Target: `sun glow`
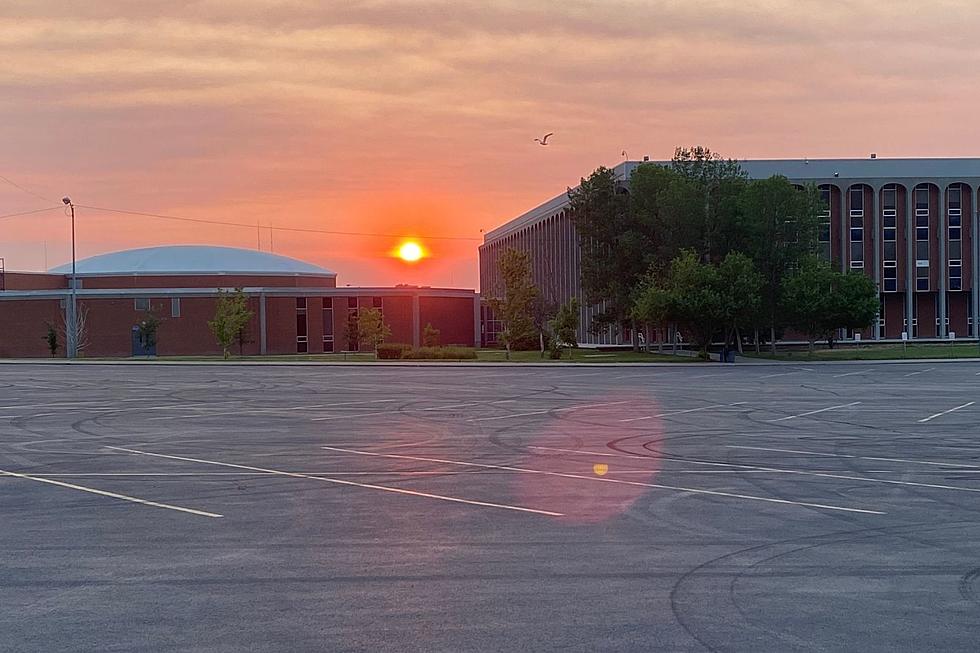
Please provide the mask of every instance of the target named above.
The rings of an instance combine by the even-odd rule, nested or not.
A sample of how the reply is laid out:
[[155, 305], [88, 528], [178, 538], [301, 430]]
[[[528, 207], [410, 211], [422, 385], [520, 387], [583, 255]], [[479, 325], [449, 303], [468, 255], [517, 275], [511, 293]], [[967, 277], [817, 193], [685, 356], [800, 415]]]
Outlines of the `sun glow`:
[[409, 262], [416, 262], [423, 258], [425, 254], [422, 248], [417, 242], [411, 241], [406, 241], [399, 246], [397, 250], [397, 256], [404, 261]]

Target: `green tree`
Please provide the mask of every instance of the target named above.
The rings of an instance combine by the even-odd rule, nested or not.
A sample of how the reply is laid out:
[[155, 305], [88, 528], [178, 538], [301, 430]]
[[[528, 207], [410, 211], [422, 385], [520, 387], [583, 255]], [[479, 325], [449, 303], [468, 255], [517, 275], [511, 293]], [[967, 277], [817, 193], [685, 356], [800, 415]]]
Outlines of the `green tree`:
[[160, 319], [151, 312], [148, 312], [144, 318], [137, 326], [137, 330], [138, 336], [143, 347], [147, 351], [151, 350], [156, 346]]
[[359, 316], [358, 310], [350, 310], [348, 313], [345, 328], [345, 335], [347, 342], [347, 351], [358, 351], [362, 340]]
[[360, 311], [358, 323], [359, 325], [360, 341], [368, 345], [377, 353], [377, 347], [382, 343], [391, 335], [391, 331], [387, 324], [385, 324], [381, 310], [374, 308], [367, 308]]
[[811, 186], [801, 190], [792, 185], [785, 177], [775, 176], [768, 179], [751, 181], [745, 188], [740, 201], [742, 220], [739, 230], [739, 239], [762, 275], [761, 312], [770, 331], [770, 344], [774, 354], [776, 332], [787, 320], [780, 313], [780, 295], [784, 279], [799, 266], [803, 258], [815, 252], [821, 205], [817, 189]]
[[786, 279], [783, 291], [783, 307], [789, 325], [807, 337], [810, 352], [813, 353], [815, 340], [831, 337], [834, 331], [839, 328], [862, 329], [871, 325], [876, 317], [879, 307], [878, 293], [873, 280], [858, 272], [844, 273], [834, 270], [831, 264], [814, 255], [805, 258], [796, 272]]
[[500, 274], [503, 281], [504, 297], [491, 299], [491, 305], [503, 323], [501, 338], [506, 347], [508, 359], [511, 350], [535, 350], [537, 331], [534, 320], [534, 304], [539, 292], [532, 282], [530, 258], [528, 253], [509, 248], [502, 255], [499, 262]]
[[645, 225], [635, 220], [629, 210], [629, 194], [620, 187], [612, 170], [600, 166], [590, 177], [582, 179], [578, 188], [568, 190], [570, 215], [580, 239], [581, 257], [581, 281], [588, 303], [605, 302], [606, 311], [593, 322], [597, 325], [614, 323], [621, 325], [631, 320], [633, 294], [639, 281], [648, 269], [654, 253], [654, 243]]
[[59, 341], [58, 332], [54, 325], [50, 322], [46, 324], [47, 330], [45, 338], [49, 351], [52, 357], [55, 357], [59, 348]]
[[550, 325], [553, 335], [553, 346], [559, 349], [563, 347], [578, 348], [577, 334], [580, 323], [580, 306], [577, 298], [573, 297], [560, 306], [555, 316], [551, 321]]
[[214, 319], [208, 322], [208, 326], [221, 348], [225, 359], [230, 358], [229, 349], [240, 331], [252, 319], [253, 313], [248, 306], [248, 297], [241, 288], [237, 288], [233, 291], [226, 291], [219, 288]]
[[439, 346], [440, 334], [441, 333], [439, 329], [433, 327], [431, 323], [426, 323], [422, 333], [422, 345], [425, 347], [435, 347]]
[[751, 259], [741, 252], [729, 252], [718, 266], [718, 289], [722, 304], [722, 313], [725, 331], [724, 340], [727, 347], [733, 337], [740, 338], [741, 328], [749, 326], [755, 318], [761, 305], [760, 296], [763, 280]]

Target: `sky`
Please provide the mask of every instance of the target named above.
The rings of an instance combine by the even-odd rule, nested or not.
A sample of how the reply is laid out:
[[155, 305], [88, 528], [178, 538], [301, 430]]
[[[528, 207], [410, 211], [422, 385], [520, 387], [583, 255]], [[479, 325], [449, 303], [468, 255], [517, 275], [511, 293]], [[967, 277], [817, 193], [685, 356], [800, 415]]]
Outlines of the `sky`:
[[[571, 187], [597, 167], [630, 158], [667, 158], [676, 146], [701, 144], [734, 158], [978, 156], [980, 85], [980, 7], [975, 0], [821, 0], [450, 0], [209, 0], [180, 2], [5, 0], [0, 9], [0, 174], [21, 189], [0, 179], [0, 215], [54, 206], [67, 194], [78, 205], [256, 225], [236, 227], [77, 209], [78, 257], [141, 246], [192, 243], [258, 248], [314, 262], [339, 272], [339, 284], [477, 287], [480, 230], [489, 230]], [[41, 270], [70, 260], [68, 221], [61, 209], [0, 220], [0, 253], [7, 269]], [[390, 252], [406, 237], [417, 237], [430, 255], [416, 265], [400, 262]], [[296, 233], [275, 226], [383, 235], [367, 236]], [[546, 148], [532, 140], [554, 131]]]

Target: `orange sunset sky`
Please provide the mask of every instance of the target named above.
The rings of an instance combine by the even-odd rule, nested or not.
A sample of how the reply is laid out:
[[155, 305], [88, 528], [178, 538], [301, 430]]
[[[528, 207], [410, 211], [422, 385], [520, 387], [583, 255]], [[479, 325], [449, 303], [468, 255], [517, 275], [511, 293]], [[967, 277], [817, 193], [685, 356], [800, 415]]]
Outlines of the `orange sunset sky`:
[[[980, 5], [974, 0], [822, 0], [670, 0], [319, 1], [223, 0], [171, 2], [5, 0], [0, 8], [0, 174], [27, 190], [0, 181], [0, 215], [53, 206], [67, 193], [77, 204], [255, 224], [417, 236], [431, 256], [414, 265], [390, 257], [399, 238], [299, 234], [181, 222], [78, 210], [78, 257], [119, 249], [170, 243], [206, 243], [270, 249], [335, 269], [344, 285], [412, 283], [477, 287], [480, 229], [488, 230], [558, 193], [600, 164], [615, 165], [625, 148], [631, 157], [668, 157], [676, 145], [704, 144], [732, 157], [972, 156], [977, 154], [980, 53]], [[67, 219], [59, 210], [0, 220], [0, 253], [9, 269], [40, 270], [69, 260]], [[540, 148], [532, 139], [554, 130], [550, 146]], [[473, 240], [436, 240], [425, 236], [455, 236]]]

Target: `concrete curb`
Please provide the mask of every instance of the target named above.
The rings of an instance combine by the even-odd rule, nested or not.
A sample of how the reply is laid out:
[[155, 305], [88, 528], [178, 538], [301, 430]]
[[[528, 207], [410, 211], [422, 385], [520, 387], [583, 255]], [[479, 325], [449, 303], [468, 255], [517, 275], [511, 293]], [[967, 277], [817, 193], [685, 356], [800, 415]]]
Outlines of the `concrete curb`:
[[683, 363], [661, 362], [551, 362], [547, 363], [529, 362], [416, 361], [290, 361], [236, 360], [232, 361], [210, 360], [147, 360], [125, 359], [112, 360], [18, 359], [0, 359], [0, 365], [67, 365], [180, 366], [338, 367], [447, 368], [588, 368], [692, 368], [803, 367], [837, 365], [866, 365], [947, 364], [980, 364], [980, 358], [912, 359], [817, 361], [777, 361], [740, 358], [735, 364], [714, 362], [691, 362]]

